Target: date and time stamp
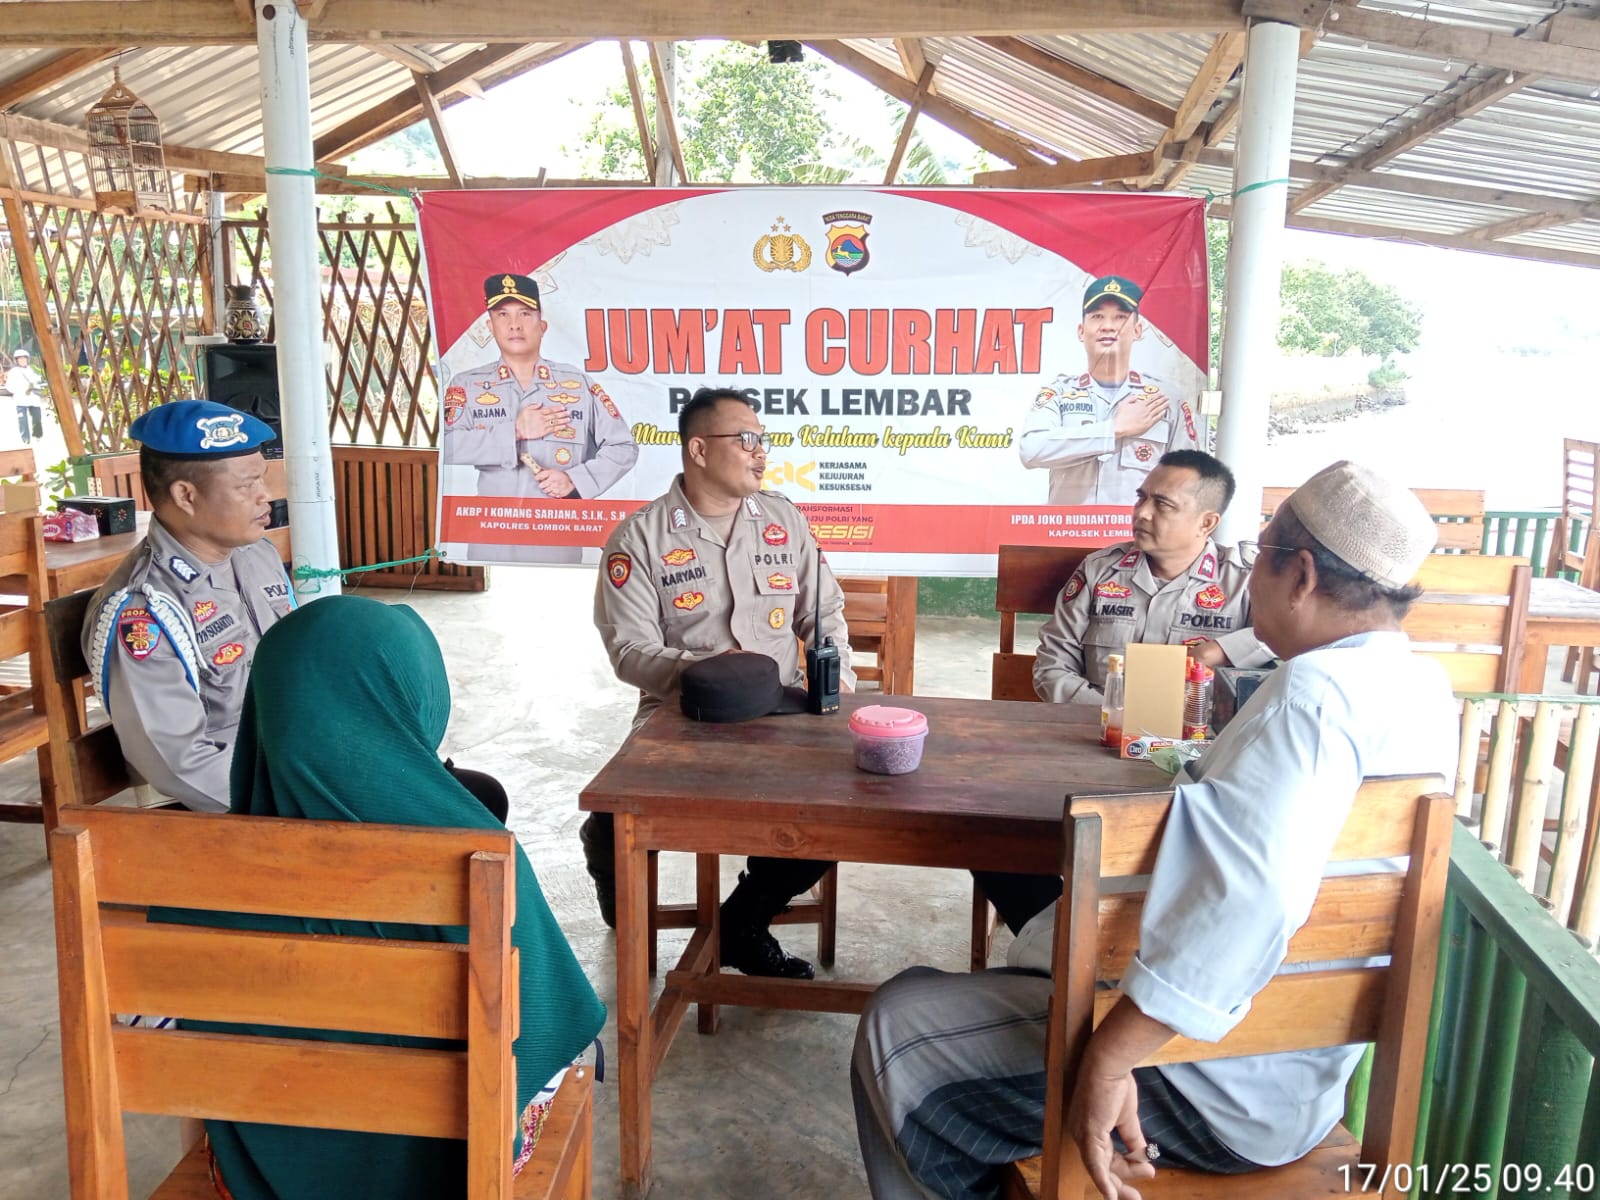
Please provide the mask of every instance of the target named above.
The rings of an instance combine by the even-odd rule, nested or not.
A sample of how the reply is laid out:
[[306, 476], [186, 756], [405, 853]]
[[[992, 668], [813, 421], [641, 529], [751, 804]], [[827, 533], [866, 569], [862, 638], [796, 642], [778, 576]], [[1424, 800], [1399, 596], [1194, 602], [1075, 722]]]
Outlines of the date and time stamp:
[[1563, 1195], [1584, 1196], [1596, 1194], [1597, 1165], [1589, 1163], [1564, 1164], [1553, 1168], [1507, 1162], [1502, 1164], [1481, 1163], [1407, 1164], [1345, 1164], [1338, 1169], [1345, 1193], [1383, 1195], [1393, 1191], [1421, 1196], [1469, 1196], [1474, 1195], [1525, 1196]]

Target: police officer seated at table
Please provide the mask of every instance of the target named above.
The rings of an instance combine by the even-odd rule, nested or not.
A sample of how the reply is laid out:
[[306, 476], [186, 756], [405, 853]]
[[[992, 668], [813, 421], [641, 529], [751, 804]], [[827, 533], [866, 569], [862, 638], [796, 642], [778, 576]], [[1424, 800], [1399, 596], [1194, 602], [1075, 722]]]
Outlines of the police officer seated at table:
[[141, 479], [154, 512], [145, 537], [117, 567], [89, 604], [81, 645], [131, 771], [142, 783], [141, 804], [178, 803], [193, 810], [223, 812], [229, 808], [229, 770], [249, 666], [261, 635], [296, 604], [279, 552], [265, 536], [271, 512], [262, 444], [276, 437], [272, 429], [257, 418], [210, 401], [188, 400], [161, 405], [133, 421], [129, 433], [140, 445]]
[[[853, 690], [842, 592], [830, 569], [821, 562], [805, 516], [782, 495], [761, 490], [768, 443], [755, 410], [737, 390], [701, 388], [679, 413], [683, 469], [667, 493], [619, 524], [605, 546], [604, 570], [596, 585], [594, 619], [618, 678], [641, 689], [635, 729], [663, 702], [678, 703], [681, 676], [693, 663], [733, 650], [755, 651], [777, 662], [785, 686], [801, 681], [797, 636], [810, 644], [820, 607], [820, 636], [831, 637], [841, 653], [841, 690]], [[767, 927], [794, 897], [815, 885], [832, 863], [753, 856], [721, 909], [721, 963], [751, 975], [812, 978], [812, 964], [784, 952]], [[580, 833], [604, 921], [615, 928], [613, 821], [610, 814], [590, 814]]]
[[[1109, 654], [1121, 653], [1128, 643], [1185, 644], [1190, 656], [1208, 665], [1263, 666], [1272, 658], [1249, 627], [1248, 570], [1231, 550], [1217, 545], [1211, 538], [1236, 488], [1231, 471], [1213, 456], [1196, 450], [1177, 450], [1164, 455], [1139, 488], [1133, 514], [1134, 539], [1089, 554], [1061, 591], [1052, 616], [1042, 629], [1033, 674], [1035, 690], [1042, 701], [1100, 704]], [[1060, 878], [980, 872], [974, 874], [1008, 927], [1015, 931], [1060, 895]]]

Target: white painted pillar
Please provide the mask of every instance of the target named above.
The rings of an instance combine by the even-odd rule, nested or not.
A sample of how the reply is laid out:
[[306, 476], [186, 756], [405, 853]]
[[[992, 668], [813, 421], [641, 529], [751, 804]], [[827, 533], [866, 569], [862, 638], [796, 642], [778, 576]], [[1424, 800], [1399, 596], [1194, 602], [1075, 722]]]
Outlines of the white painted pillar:
[[1227, 544], [1258, 537], [1272, 378], [1275, 357], [1292, 128], [1300, 28], [1274, 22], [1257, 22], [1250, 27], [1245, 59], [1241, 113], [1236, 142], [1230, 242], [1223, 302], [1225, 311], [1221, 369], [1222, 401], [1215, 448], [1217, 456], [1233, 470], [1238, 483], [1238, 493], [1219, 527], [1218, 540]]
[[220, 335], [223, 329], [227, 298], [224, 268], [225, 256], [229, 248], [224, 234], [223, 225], [225, 215], [223, 194], [215, 190], [207, 191], [207, 206], [206, 217], [211, 259], [211, 295], [209, 299], [213, 321], [213, 333]]
[[[313, 167], [307, 27], [292, 0], [257, 0], [258, 56], [262, 87], [262, 110], [277, 362], [282, 412], [293, 565], [332, 570], [339, 566], [324, 354], [322, 302], [318, 261], [314, 178], [308, 175], [274, 174], [274, 169], [308, 170]], [[297, 596], [303, 601], [342, 591], [338, 576], [294, 580]]]
[[[677, 53], [675, 40], [658, 43], [663, 89], [669, 103], [674, 129], [677, 121], [676, 101], [677, 97], [676, 80]], [[662, 134], [666, 123], [664, 118], [658, 124], [656, 143], [656, 160], [654, 164], [654, 183], [659, 186], [672, 186], [682, 182], [678, 179], [668, 139]]]

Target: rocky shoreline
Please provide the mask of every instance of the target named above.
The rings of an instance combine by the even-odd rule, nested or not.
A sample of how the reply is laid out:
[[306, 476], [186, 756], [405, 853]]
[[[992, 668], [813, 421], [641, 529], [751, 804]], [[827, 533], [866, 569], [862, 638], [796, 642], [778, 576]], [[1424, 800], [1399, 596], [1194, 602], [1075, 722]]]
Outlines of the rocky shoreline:
[[1273, 397], [1268, 426], [1269, 441], [1278, 436], [1304, 432], [1352, 419], [1365, 413], [1382, 411], [1401, 406], [1408, 402], [1404, 387], [1380, 389], [1363, 387], [1349, 392], [1313, 397], [1292, 394]]

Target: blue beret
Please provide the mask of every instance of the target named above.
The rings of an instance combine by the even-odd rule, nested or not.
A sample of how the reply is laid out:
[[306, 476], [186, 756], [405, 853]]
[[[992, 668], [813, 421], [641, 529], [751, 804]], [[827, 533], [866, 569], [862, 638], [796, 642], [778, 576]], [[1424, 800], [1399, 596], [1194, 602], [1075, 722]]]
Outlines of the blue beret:
[[130, 436], [152, 451], [176, 458], [191, 459], [221, 459], [246, 455], [257, 451], [262, 444], [273, 440], [276, 436], [270, 426], [254, 416], [212, 401], [202, 400], [183, 400], [160, 405], [137, 418], [129, 428]]

